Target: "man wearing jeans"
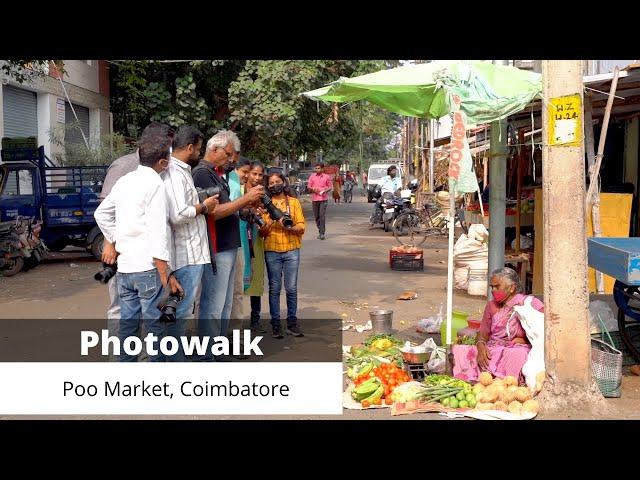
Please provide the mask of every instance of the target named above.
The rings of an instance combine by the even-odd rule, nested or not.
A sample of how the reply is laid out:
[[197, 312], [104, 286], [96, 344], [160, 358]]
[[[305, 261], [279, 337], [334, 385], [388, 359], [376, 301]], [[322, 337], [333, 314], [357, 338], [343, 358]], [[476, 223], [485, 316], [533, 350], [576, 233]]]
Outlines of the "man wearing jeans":
[[[112, 162], [108, 169], [105, 177], [100, 195], [101, 202], [111, 191], [116, 182], [125, 175], [136, 170], [140, 163], [138, 149], [136, 151], [118, 158]], [[120, 310], [117, 280], [117, 276], [114, 275], [108, 282], [108, 289], [110, 304], [107, 313], [107, 324], [110, 335], [118, 335], [120, 315]], [[160, 132], [172, 139], [174, 133], [172, 129], [167, 125], [157, 122], [152, 122], [143, 130], [141, 138], [154, 132]], [[103, 243], [103, 248], [102, 261], [107, 264], [112, 265], [116, 263], [117, 255], [115, 248], [106, 238]], [[115, 357], [110, 357], [111, 361]]]
[[312, 192], [312, 206], [317, 227], [319, 232], [318, 239], [325, 240], [325, 229], [326, 211], [328, 203], [328, 192], [332, 190], [333, 186], [332, 180], [330, 176], [324, 173], [324, 164], [318, 163], [314, 167], [315, 172], [309, 179], [307, 184], [308, 190]]
[[[203, 159], [193, 171], [194, 184], [200, 188], [218, 187], [220, 191], [219, 202], [213, 217], [208, 218], [207, 227], [210, 243], [213, 247], [216, 269], [205, 269], [202, 282], [202, 288], [199, 305], [198, 323], [200, 336], [209, 335], [213, 337], [226, 334], [233, 301], [233, 281], [238, 248], [241, 244], [239, 218], [238, 211], [261, 198], [264, 193], [264, 188], [256, 188], [234, 201], [230, 200], [230, 188], [226, 180], [222, 177], [223, 169], [233, 156], [234, 150], [229, 132], [223, 131], [213, 136], [207, 143], [206, 151]], [[208, 351], [204, 360], [212, 360], [213, 356]]]
[[[160, 339], [165, 335], [165, 325], [159, 321], [161, 313], [157, 306], [164, 287], [168, 286], [173, 293], [184, 292], [176, 278], [168, 274], [170, 231], [167, 221], [167, 212], [164, 186], [159, 174], [166, 168], [169, 162], [171, 140], [161, 132], [154, 132], [141, 138], [138, 143], [140, 163], [136, 170], [122, 177], [95, 211], [94, 216], [106, 240], [114, 246], [118, 255], [118, 287], [120, 310], [119, 338], [123, 344], [126, 338], [140, 335], [140, 319], [144, 321], [146, 334], [152, 333]], [[136, 361], [137, 357], [121, 352], [120, 361]], [[165, 356], [160, 353], [149, 356], [150, 361], [163, 361]]]
[[[202, 280], [204, 269], [212, 269], [205, 219], [206, 215], [212, 215], [218, 203], [217, 196], [206, 198], [200, 203], [191, 173], [191, 168], [197, 166], [203, 141], [203, 134], [195, 128], [186, 125], [179, 128], [173, 139], [173, 151], [168, 168], [163, 174], [169, 218], [173, 234], [172, 260], [171, 265], [174, 269], [174, 275], [185, 291], [185, 296], [178, 305], [176, 311], [176, 322], [168, 326], [167, 335], [177, 337], [184, 335], [186, 330], [186, 321], [192, 316], [195, 300], [195, 296]], [[180, 351], [169, 360], [176, 361], [185, 361], [184, 352], [180, 343]]]

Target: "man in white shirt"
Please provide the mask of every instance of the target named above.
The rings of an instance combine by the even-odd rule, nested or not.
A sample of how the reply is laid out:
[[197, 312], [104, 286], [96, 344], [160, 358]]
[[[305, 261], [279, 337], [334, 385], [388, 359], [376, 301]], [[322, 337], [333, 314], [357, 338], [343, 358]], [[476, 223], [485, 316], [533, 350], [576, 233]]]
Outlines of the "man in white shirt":
[[[161, 313], [157, 307], [164, 287], [168, 285], [172, 293], [183, 292], [182, 288], [174, 276], [170, 276], [168, 264], [170, 257], [169, 251], [170, 231], [167, 221], [166, 193], [160, 174], [169, 164], [171, 140], [165, 134], [154, 132], [141, 138], [138, 143], [140, 163], [136, 170], [123, 176], [115, 185], [96, 210], [94, 216], [106, 240], [113, 244], [118, 255], [117, 262], [118, 266], [117, 279], [121, 312], [119, 335], [122, 344], [126, 338], [140, 335], [140, 319], [144, 321], [146, 334], [152, 333], [160, 339], [165, 335], [165, 325], [159, 321]], [[121, 352], [119, 361], [136, 361], [137, 357]], [[164, 356], [160, 354], [149, 356], [150, 361], [164, 361]]]
[[[187, 320], [192, 315], [197, 291], [202, 281], [204, 268], [212, 269], [205, 216], [213, 214], [218, 203], [217, 196], [208, 198], [200, 202], [190, 169], [198, 164], [203, 142], [203, 134], [196, 128], [184, 125], [178, 129], [173, 139], [173, 149], [168, 168], [162, 175], [165, 188], [169, 218], [173, 236], [173, 246], [171, 254], [171, 265], [174, 269], [174, 275], [185, 291], [185, 296], [176, 308], [176, 323], [169, 325], [167, 335], [177, 337], [185, 334]], [[175, 361], [184, 361], [184, 354], [180, 346], [180, 351], [169, 360]]]
[[[107, 171], [103, 184], [100, 196], [101, 202], [111, 191], [111, 190], [118, 180], [128, 173], [133, 172], [139, 165], [139, 154], [137, 150], [130, 154], [120, 157], [112, 162]], [[120, 316], [119, 298], [117, 284], [117, 276], [113, 276], [108, 283], [108, 289], [110, 304], [107, 313], [107, 322], [110, 335], [117, 335]], [[141, 138], [154, 132], [160, 132], [170, 138], [174, 136], [174, 131], [168, 125], [157, 122], [152, 122], [142, 131]], [[102, 261], [106, 264], [111, 265], [115, 265], [117, 256], [115, 249], [106, 239], [103, 243], [103, 248]]]
[[393, 165], [387, 168], [387, 175], [380, 181], [381, 193], [381, 197], [375, 202], [372, 215], [370, 220], [371, 226], [381, 221], [381, 207], [385, 193], [395, 194], [396, 191], [402, 188], [402, 184], [399, 177], [397, 175], [397, 167]]
[[400, 179], [397, 175], [397, 167], [391, 165], [387, 170], [387, 176], [384, 177], [380, 183], [381, 187], [381, 194], [390, 193], [394, 194], [398, 190], [402, 188], [402, 185]]

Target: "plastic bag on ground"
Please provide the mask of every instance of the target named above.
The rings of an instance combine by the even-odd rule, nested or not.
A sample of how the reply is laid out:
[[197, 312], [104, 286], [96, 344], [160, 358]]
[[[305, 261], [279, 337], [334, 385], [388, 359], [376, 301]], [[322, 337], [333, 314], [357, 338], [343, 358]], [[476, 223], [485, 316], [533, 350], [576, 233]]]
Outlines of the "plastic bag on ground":
[[416, 331], [419, 333], [439, 333], [444, 317], [444, 304], [441, 303], [439, 311], [437, 315], [421, 319], [418, 324]]

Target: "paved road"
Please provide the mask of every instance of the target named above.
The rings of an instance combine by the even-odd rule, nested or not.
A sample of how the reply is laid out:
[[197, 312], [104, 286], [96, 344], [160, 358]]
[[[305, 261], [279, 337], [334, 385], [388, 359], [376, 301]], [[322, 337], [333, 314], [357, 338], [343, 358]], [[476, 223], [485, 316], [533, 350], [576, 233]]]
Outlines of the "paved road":
[[[359, 324], [365, 323], [368, 318], [368, 309], [357, 309], [340, 303], [341, 300], [392, 309], [394, 313], [393, 323], [402, 338], [422, 341], [424, 337], [414, 332], [418, 319], [433, 314], [446, 299], [446, 238], [435, 239], [425, 250], [425, 270], [421, 272], [392, 272], [388, 265], [388, 251], [395, 243], [392, 235], [379, 228], [369, 230], [368, 219], [371, 207], [361, 196], [356, 196], [352, 204], [329, 204], [326, 240], [319, 240], [308, 199], [302, 201], [308, 228], [303, 240], [302, 259], [299, 283], [299, 319], [341, 318], [345, 314]], [[0, 318], [103, 318], [108, 302], [106, 288], [93, 280], [93, 275], [100, 265], [86, 254], [77, 251], [52, 255], [43, 266], [11, 278], [0, 278], [3, 300]], [[469, 312], [474, 317], [479, 318], [484, 304], [483, 299], [457, 291], [454, 296], [454, 308]], [[344, 415], [329, 417], [267, 417], [272, 418], [330, 418], [337, 419], [372, 418], [391, 419], [388, 409], [363, 411], [344, 411]], [[628, 401], [635, 405], [640, 397], [640, 383], [637, 378], [624, 377]], [[360, 342], [367, 335], [346, 331], [342, 342], [347, 345]], [[418, 299], [410, 301], [395, 300], [398, 294], [406, 290], [417, 291]], [[398, 419], [440, 419], [435, 413], [394, 417]], [[268, 312], [266, 294], [263, 298], [263, 319]], [[235, 418], [250, 419], [255, 417], [216, 416], [203, 418]], [[171, 418], [196, 418], [191, 415]]]

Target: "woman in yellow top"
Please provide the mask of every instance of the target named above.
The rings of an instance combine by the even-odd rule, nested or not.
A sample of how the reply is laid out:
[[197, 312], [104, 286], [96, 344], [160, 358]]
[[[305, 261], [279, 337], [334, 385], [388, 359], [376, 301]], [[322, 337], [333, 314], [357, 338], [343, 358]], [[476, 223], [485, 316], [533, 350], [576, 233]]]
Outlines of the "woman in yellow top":
[[264, 239], [265, 260], [269, 284], [269, 303], [273, 338], [283, 339], [280, 323], [280, 295], [282, 288], [283, 276], [287, 305], [287, 324], [286, 333], [298, 337], [303, 336], [298, 325], [297, 314], [297, 286], [300, 258], [301, 238], [305, 231], [305, 221], [300, 203], [289, 190], [286, 180], [282, 174], [276, 172], [267, 175], [265, 183], [274, 206], [290, 216], [293, 222], [293, 226], [285, 227], [282, 219], [274, 221], [267, 212], [262, 214], [266, 224], [260, 229], [260, 234]]

